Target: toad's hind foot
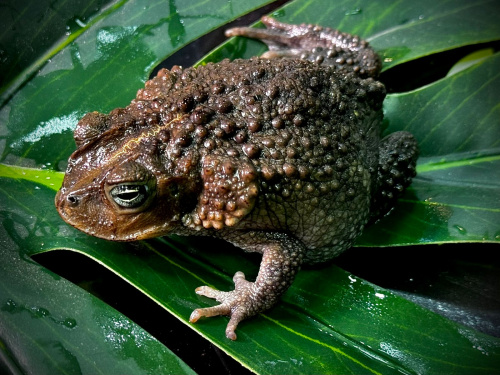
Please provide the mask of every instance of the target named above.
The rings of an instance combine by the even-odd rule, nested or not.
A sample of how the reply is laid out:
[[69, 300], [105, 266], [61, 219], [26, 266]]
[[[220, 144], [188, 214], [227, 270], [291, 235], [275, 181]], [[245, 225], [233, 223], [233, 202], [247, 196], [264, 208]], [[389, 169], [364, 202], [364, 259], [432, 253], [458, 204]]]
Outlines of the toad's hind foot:
[[332, 66], [344, 73], [353, 72], [362, 77], [377, 77], [381, 68], [381, 60], [368, 43], [357, 36], [341, 32], [337, 30], [309, 24], [293, 25], [280, 22], [270, 17], [262, 17], [262, 21], [268, 29], [262, 29], [246, 27], [239, 27], [226, 30], [226, 36], [243, 36], [261, 40], [268, 45], [269, 51], [263, 54], [262, 58], [299, 58], [315, 62], [319, 64]]
[[416, 165], [419, 153], [417, 142], [413, 135], [405, 131], [399, 131], [391, 134], [381, 140], [379, 152], [379, 162], [377, 180], [377, 187], [372, 200], [372, 205], [371, 209], [372, 221], [376, 221], [389, 212], [396, 204], [397, 200], [411, 183], [412, 179], [416, 174]]
[[194, 323], [202, 317], [210, 317], [222, 315], [230, 316], [230, 320], [226, 329], [226, 337], [232, 340], [236, 340], [237, 336], [235, 331], [239, 322], [245, 319], [269, 308], [274, 304], [274, 301], [270, 301], [269, 298], [265, 299], [261, 299], [255, 292], [255, 284], [246, 280], [245, 275], [241, 272], [237, 272], [233, 278], [235, 286], [235, 290], [228, 292], [219, 291], [207, 286], [197, 287], [196, 293], [203, 296], [217, 300], [220, 304], [212, 307], [197, 309], [193, 311], [190, 317], [190, 322]]

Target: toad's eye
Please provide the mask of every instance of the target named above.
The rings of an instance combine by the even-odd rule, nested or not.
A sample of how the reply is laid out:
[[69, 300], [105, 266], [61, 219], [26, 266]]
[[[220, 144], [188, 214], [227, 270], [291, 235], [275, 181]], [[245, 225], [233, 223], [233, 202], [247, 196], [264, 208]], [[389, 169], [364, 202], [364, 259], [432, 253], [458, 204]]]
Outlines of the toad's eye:
[[147, 185], [143, 184], [121, 184], [112, 188], [109, 193], [114, 202], [119, 206], [125, 208], [136, 208], [140, 207], [143, 203], [147, 201], [149, 194], [149, 189]]

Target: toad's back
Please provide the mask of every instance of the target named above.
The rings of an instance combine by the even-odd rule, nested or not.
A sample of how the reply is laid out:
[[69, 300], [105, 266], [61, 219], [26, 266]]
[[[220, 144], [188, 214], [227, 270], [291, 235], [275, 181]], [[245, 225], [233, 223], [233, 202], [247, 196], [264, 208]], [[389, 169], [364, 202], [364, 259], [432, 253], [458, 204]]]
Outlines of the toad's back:
[[[196, 154], [205, 161], [205, 167], [217, 161], [231, 166], [232, 172], [228, 173], [213, 167], [213, 184], [219, 184], [246, 169], [256, 174], [255, 180], [241, 183], [242, 187], [227, 194], [213, 195], [214, 188], [207, 188], [207, 201], [196, 214], [186, 217], [185, 224], [191, 227], [201, 226], [221, 228], [225, 226], [236, 226], [240, 229], [244, 228], [289, 231], [302, 240], [310, 250], [305, 257], [311, 260], [325, 260], [344, 248], [350, 246], [368, 219], [373, 175], [377, 165], [382, 102], [385, 92], [382, 84], [370, 78], [362, 80], [352, 73], [345, 75], [337, 74], [333, 67], [313, 65], [305, 61], [286, 59], [275, 60], [251, 59], [209, 65], [195, 69], [164, 71], [141, 90], [131, 108], [132, 112], [137, 111], [168, 114], [189, 113], [185, 118], [172, 124], [175, 140], [170, 139], [165, 154], [175, 154], [184, 164], [183, 155]], [[260, 193], [255, 197], [250, 194], [246, 185], [256, 182]], [[143, 117], [142, 112], [133, 117]], [[241, 209], [254, 206], [253, 210]], [[238, 207], [238, 199], [244, 200]]]

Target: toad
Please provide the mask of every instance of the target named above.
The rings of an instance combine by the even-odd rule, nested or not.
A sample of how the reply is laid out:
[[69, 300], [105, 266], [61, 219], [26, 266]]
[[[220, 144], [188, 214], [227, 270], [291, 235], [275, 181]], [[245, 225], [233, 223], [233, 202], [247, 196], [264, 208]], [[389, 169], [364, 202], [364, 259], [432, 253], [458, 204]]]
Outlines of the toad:
[[262, 261], [255, 281], [247, 281], [243, 272], [235, 272], [233, 291], [219, 291], [207, 286], [197, 288], [196, 293], [217, 300], [219, 305], [194, 310], [189, 321], [220, 315], [230, 316], [225, 335], [235, 341], [237, 323], [272, 307], [290, 286], [302, 265], [328, 261], [353, 245], [367, 223], [375, 221], [390, 211], [415, 174], [418, 151], [414, 136], [402, 131], [381, 138], [382, 105], [385, 95], [384, 85], [376, 80], [382, 63], [368, 43], [352, 35], [314, 25], [289, 25], [264, 16], [265, 29], [239, 28], [227, 30], [227, 35], [257, 38], [267, 43], [269, 51], [259, 58], [211, 63], [194, 68], [174, 67], [170, 70], [163, 69], [141, 89], [128, 107], [115, 109], [108, 114], [90, 112], [80, 120], [74, 133], [77, 149], [70, 157], [63, 184], [55, 199], [58, 211], [66, 222], [91, 235], [114, 241], [131, 241], [172, 234], [216, 237], [229, 241], [245, 251], [262, 253]]

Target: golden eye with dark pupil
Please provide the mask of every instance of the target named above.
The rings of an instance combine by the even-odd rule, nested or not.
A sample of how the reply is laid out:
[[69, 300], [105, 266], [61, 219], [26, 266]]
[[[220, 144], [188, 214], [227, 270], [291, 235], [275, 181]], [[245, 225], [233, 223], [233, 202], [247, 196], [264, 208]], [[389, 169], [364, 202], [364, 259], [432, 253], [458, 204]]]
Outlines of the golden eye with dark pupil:
[[116, 186], [110, 190], [110, 194], [115, 203], [120, 206], [126, 208], [136, 208], [140, 206], [147, 200], [148, 196], [148, 185], [141, 185], [123, 184]]

